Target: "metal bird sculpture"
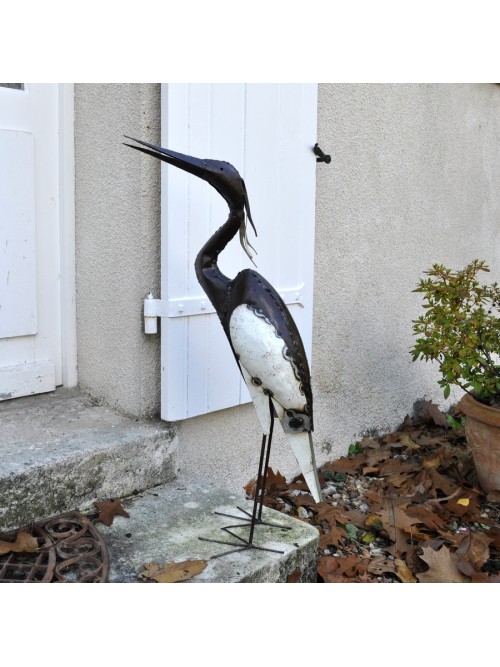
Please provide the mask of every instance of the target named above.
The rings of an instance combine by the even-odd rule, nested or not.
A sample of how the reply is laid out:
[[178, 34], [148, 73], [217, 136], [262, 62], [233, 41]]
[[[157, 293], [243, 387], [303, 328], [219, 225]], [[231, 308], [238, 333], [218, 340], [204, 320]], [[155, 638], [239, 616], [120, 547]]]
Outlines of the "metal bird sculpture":
[[255, 523], [262, 523], [262, 508], [272, 437], [274, 418], [278, 418], [315, 502], [320, 502], [322, 496], [316, 466], [311, 433], [313, 429], [313, 401], [308, 362], [298, 329], [282, 298], [268, 281], [253, 269], [243, 269], [233, 280], [223, 274], [217, 264], [218, 256], [238, 232], [242, 247], [253, 262], [246, 224], [248, 219], [256, 235], [244, 181], [234, 166], [227, 162], [192, 157], [139, 140], [127, 137], [141, 146], [125, 144], [207, 181], [228, 202], [229, 218], [205, 243], [196, 257], [195, 268], [198, 280], [217, 313], [249, 392], [260, 422], [263, 434], [253, 513], [250, 520], [250, 533], [247, 541], [231, 533], [245, 544], [239, 548], [259, 548], [252, 543]]

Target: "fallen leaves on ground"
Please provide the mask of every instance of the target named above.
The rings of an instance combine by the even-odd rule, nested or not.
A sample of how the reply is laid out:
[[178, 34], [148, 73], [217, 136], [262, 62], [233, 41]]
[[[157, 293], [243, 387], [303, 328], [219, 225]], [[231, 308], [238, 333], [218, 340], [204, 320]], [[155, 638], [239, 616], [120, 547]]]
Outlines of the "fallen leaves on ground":
[[29, 532], [23, 531], [19, 531], [16, 536], [16, 541], [11, 542], [0, 540], [0, 555], [11, 553], [32, 553], [38, 550], [38, 542], [37, 538], [32, 536]]
[[203, 560], [188, 561], [168, 563], [162, 567], [155, 563], [149, 563], [145, 565], [145, 570], [139, 574], [139, 578], [146, 580], [152, 580], [161, 583], [174, 583], [189, 580], [204, 570], [207, 566], [207, 562]]
[[[420, 401], [414, 418], [407, 416], [395, 432], [376, 437], [365, 438], [350, 447], [350, 455], [327, 463], [318, 471], [324, 494], [322, 503], [314, 502], [301, 475], [288, 483], [280, 473], [271, 471], [270, 483], [266, 485], [264, 501], [266, 505], [314, 525], [320, 532], [320, 551], [318, 563], [318, 580], [326, 583], [377, 582], [411, 583], [436, 582], [500, 582], [500, 493], [484, 494], [478, 485], [472, 460], [460, 422], [451, 415], [444, 415], [437, 406], [427, 401]], [[244, 489], [251, 495], [256, 485], [252, 480]]]
[[129, 517], [129, 515], [123, 507], [120, 499], [109, 499], [109, 500], [96, 503], [94, 505], [100, 513], [95, 520], [104, 523], [107, 527], [111, 526], [116, 515], [120, 515], [125, 517]]

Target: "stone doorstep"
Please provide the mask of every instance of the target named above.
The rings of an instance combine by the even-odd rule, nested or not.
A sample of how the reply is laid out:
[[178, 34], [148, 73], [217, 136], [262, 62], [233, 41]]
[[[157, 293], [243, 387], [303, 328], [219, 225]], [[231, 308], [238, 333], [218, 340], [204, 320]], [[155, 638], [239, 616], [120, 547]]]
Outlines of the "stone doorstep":
[[[285, 582], [288, 576], [299, 571], [301, 582], [316, 582], [319, 535], [315, 528], [281, 513], [265, 508], [263, 518], [292, 528], [286, 531], [262, 525], [256, 526], [255, 543], [284, 553], [249, 550], [213, 559], [211, 557], [232, 547], [199, 540], [200, 536], [215, 539], [231, 539], [220, 527], [240, 521], [214, 515], [215, 510], [238, 515], [237, 505], [251, 511], [252, 502], [208, 484], [200, 485], [175, 479], [177, 439], [174, 431], [164, 422], [137, 422], [115, 413], [108, 408], [94, 404], [76, 390], [57, 390], [48, 394], [17, 399], [0, 403], [0, 533], [68, 511], [91, 509], [95, 501], [120, 497], [131, 518], [116, 516], [111, 527], [96, 523], [107, 543], [111, 562], [109, 582], [134, 582], [146, 563], [154, 562], [164, 566], [167, 562], [201, 559], [209, 563], [191, 582]], [[241, 534], [246, 535], [249, 529], [243, 527]]]
[[0, 531], [5, 531], [74, 509], [84, 510], [92, 507], [93, 502], [109, 498], [122, 497], [162, 484], [175, 478], [177, 439], [175, 432], [164, 422], [137, 422], [114, 412], [108, 408], [96, 405], [76, 390], [59, 389], [51, 393], [0, 402]]
[[[116, 516], [110, 528], [96, 522], [107, 545], [110, 558], [110, 583], [128, 583], [141, 581], [137, 578], [147, 563], [156, 563], [161, 567], [168, 563], [195, 560], [207, 560], [207, 567], [188, 583], [273, 583], [286, 582], [289, 575], [300, 572], [300, 582], [316, 582], [320, 532], [312, 526], [274, 510], [264, 508], [263, 519], [291, 529], [287, 530], [263, 525], [256, 526], [254, 541], [256, 545], [278, 550], [285, 553], [274, 553], [255, 549], [242, 551], [215, 558], [211, 557], [231, 549], [231, 546], [203, 541], [199, 537], [221, 540], [233, 540], [220, 527], [245, 522], [214, 514], [215, 510], [244, 517], [237, 509], [237, 505], [251, 512], [252, 502], [211, 485], [180, 484], [177, 480], [121, 501], [123, 506], [129, 514], [129, 518]], [[249, 533], [245, 526], [238, 531], [243, 537]]]

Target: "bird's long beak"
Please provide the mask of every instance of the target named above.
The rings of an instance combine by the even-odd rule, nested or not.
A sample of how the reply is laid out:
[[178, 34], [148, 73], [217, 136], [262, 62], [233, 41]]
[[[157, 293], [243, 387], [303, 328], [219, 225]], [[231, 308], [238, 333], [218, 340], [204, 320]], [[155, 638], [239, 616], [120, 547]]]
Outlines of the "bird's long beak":
[[125, 135], [126, 138], [141, 144], [141, 146], [137, 146], [124, 142], [125, 145], [152, 156], [181, 169], [200, 178], [205, 179], [206, 169], [205, 161], [200, 159], [157, 146], [144, 141], [133, 138]]

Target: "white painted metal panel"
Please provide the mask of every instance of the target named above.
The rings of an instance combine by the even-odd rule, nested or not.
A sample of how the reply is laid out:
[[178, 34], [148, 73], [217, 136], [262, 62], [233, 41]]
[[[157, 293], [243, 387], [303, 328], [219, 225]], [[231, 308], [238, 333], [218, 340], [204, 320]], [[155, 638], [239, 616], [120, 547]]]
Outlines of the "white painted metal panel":
[[[0, 180], [6, 179], [0, 186], [0, 249], [0, 261], [0, 280], [4, 283], [0, 291], [0, 398], [8, 398], [49, 390], [62, 383], [60, 229], [59, 225], [60, 187], [59, 154], [61, 137], [59, 130], [59, 88], [57, 84], [25, 84], [23, 91], [0, 87]], [[6, 270], [9, 277], [8, 288]]]
[[[312, 336], [312, 304], [316, 161], [312, 149], [316, 139], [317, 86], [310, 84], [162, 84], [162, 145], [197, 157], [227, 160], [238, 169], [245, 181], [258, 238], [249, 229], [249, 236], [258, 253], [255, 259], [258, 271], [283, 293], [300, 330], [310, 359]], [[168, 302], [167, 311], [177, 310], [173, 316], [162, 318], [162, 418], [173, 421], [248, 402], [250, 398], [219, 321], [209, 303], [206, 314], [194, 316], [193, 310], [206, 299], [194, 272], [195, 257], [205, 241], [227, 219], [227, 205], [217, 192], [204, 181], [162, 163], [162, 298]], [[235, 238], [220, 256], [219, 267], [231, 278], [243, 268], [252, 266]]]

